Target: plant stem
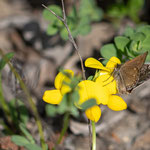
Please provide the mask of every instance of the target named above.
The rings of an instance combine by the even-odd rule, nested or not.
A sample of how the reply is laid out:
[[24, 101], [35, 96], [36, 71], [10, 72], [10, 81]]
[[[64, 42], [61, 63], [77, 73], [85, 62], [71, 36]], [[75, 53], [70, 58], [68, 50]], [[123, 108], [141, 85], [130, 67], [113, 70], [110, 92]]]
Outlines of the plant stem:
[[89, 135], [89, 142], [90, 150], [92, 150], [92, 138], [91, 125], [91, 120], [88, 119], [88, 123]]
[[67, 21], [66, 15], [65, 11], [64, 2], [65, 1], [61, 0], [62, 4], [62, 6], [63, 18], [59, 16], [54, 12], [46, 6], [43, 4], [41, 5], [49, 11], [61, 21], [62, 21], [67, 30], [69, 39], [70, 41], [73, 45], [77, 53], [77, 54], [79, 57], [81, 65], [82, 72], [83, 80], [86, 80], [85, 71], [84, 67], [83, 60], [79, 52], [79, 50], [75, 41], [68, 26]]
[[58, 140], [56, 144], [60, 144], [60, 142], [61, 142], [63, 137], [67, 130], [69, 123], [70, 112], [67, 112], [64, 117], [63, 128], [61, 132]]
[[92, 121], [92, 150], [96, 150], [96, 136], [95, 123], [96, 122]]
[[10, 116], [10, 110], [6, 102], [5, 101], [3, 94], [2, 84], [1, 75], [1, 71], [0, 74], [0, 103], [2, 106], [3, 111], [6, 117], [8, 122], [11, 123], [12, 121], [11, 117]]
[[63, 127], [61, 131], [60, 135], [55, 145], [56, 146], [52, 148], [52, 150], [56, 150], [55, 149], [57, 145], [61, 143], [62, 139], [66, 132], [68, 128], [70, 115], [70, 112], [67, 112], [64, 117]]
[[[36, 106], [33, 101], [31, 95], [30, 97], [30, 93], [24, 83], [21, 77], [16, 70], [9, 61], [8, 63], [9, 67], [10, 68], [12, 72], [18, 80], [22, 89], [27, 97], [27, 99], [30, 105], [33, 112], [33, 114], [36, 120], [36, 124], [37, 124], [40, 136], [41, 146], [42, 146], [42, 150], [46, 150], [46, 144], [44, 139], [44, 135], [41, 122], [40, 119]], [[2, 51], [3, 50], [0, 50], [0, 54], [4, 59], [4, 55]], [[6, 61], [7, 63], [7, 60]]]

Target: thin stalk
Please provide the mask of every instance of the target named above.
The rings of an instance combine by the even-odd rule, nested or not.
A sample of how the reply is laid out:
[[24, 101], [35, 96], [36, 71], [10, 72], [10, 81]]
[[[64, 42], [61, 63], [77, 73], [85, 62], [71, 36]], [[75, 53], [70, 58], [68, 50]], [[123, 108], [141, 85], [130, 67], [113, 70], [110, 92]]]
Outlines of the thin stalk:
[[62, 139], [66, 132], [68, 128], [69, 124], [70, 112], [67, 112], [64, 117], [63, 127], [61, 131], [60, 135], [55, 145], [56, 146], [51, 149], [54, 150], [56, 150], [54, 149], [58, 146], [57, 145], [61, 143]]
[[[46, 150], [46, 144], [44, 139], [44, 135], [41, 122], [40, 119], [36, 106], [33, 101], [30, 95], [30, 93], [24, 83], [21, 77], [16, 70], [11, 64], [12, 63], [8, 62], [9, 67], [15, 76], [18, 80], [22, 89], [27, 97], [27, 99], [33, 112], [33, 114], [36, 120], [36, 124], [37, 124], [40, 136], [41, 146], [42, 146], [42, 150]], [[2, 50], [0, 50], [0, 55], [4, 58], [3, 56], [5, 55], [3, 53]]]
[[64, 135], [66, 132], [68, 128], [69, 122], [70, 112], [67, 112], [64, 117], [63, 128], [60, 134], [59, 139], [58, 139], [56, 144], [60, 144]]
[[92, 121], [92, 150], [96, 150], [96, 134], [95, 123], [96, 122]]
[[12, 121], [10, 113], [10, 110], [4, 98], [3, 93], [2, 84], [1, 75], [1, 71], [0, 74], [0, 104], [2, 105], [2, 109], [5, 115], [8, 122], [11, 123]]
[[78, 46], [77, 45], [72, 35], [67, 23], [66, 13], [65, 12], [64, 2], [65, 1], [61, 0], [62, 4], [62, 6], [63, 18], [59, 16], [53, 11], [43, 4], [41, 5], [45, 8], [55, 16], [61, 21], [62, 21], [67, 30], [69, 38], [70, 41], [73, 45], [80, 60], [82, 72], [83, 80], [86, 80], [85, 71], [84, 67], [83, 60], [79, 52]]
[[90, 150], [92, 150], [92, 139], [91, 126], [91, 120], [88, 119], [88, 123], [89, 135], [89, 144]]

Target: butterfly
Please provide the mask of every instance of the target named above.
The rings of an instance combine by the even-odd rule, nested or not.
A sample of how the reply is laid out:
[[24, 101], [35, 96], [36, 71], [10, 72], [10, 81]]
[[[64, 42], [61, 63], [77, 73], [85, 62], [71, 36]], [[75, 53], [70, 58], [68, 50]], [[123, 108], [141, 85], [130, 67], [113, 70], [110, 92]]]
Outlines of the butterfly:
[[149, 79], [150, 79], [150, 65], [148, 64], [144, 64], [147, 56], [148, 54], [148, 52], [146, 52], [138, 56], [133, 59], [128, 61], [123, 64], [118, 64], [114, 70], [112, 74], [117, 83], [118, 93], [121, 94], [126, 94], [131, 93], [132, 90], [141, 84], [145, 81]]

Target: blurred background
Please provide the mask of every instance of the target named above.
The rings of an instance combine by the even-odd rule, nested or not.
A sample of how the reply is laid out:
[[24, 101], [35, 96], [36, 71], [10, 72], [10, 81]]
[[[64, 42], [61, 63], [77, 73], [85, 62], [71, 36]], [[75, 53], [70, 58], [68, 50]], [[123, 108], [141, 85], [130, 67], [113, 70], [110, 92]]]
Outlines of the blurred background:
[[[54, 89], [54, 79], [60, 68], [65, 68], [73, 70], [77, 74], [81, 74], [81, 70], [79, 58], [68, 39], [68, 35], [65, 29], [61, 23], [47, 11], [42, 6], [42, 4], [49, 6], [61, 17], [61, 1], [55, 0], [0, 0], [0, 48], [5, 53], [14, 52], [14, 56], [11, 60], [11, 63], [21, 76], [29, 90], [36, 104], [44, 129], [45, 139], [50, 150], [60, 133], [62, 126], [62, 121], [63, 115], [53, 115], [52, 111], [48, 109], [50, 104], [43, 102], [42, 97], [45, 90]], [[80, 54], [84, 60], [89, 57], [93, 57], [97, 59], [103, 57], [107, 59], [114, 55], [120, 58], [123, 62], [136, 56], [145, 51], [149, 51], [150, 27], [148, 26], [150, 22], [150, 0], [64, 0], [68, 19], [68, 23], [79, 49]], [[106, 106], [102, 106], [102, 115], [100, 121], [96, 124], [97, 136], [97, 150], [150, 150], [150, 82], [148, 80], [132, 91], [132, 94], [127, 95], [123, 95], [123, 99], [128, 103], [128, 109], [120, 112], [116, 112], [109, 110]], [[19, 111], [20, 116], [22, 116], [26, 127], [35, 140], [38, 145], [40, 143], [38, 131], [35, 121], [28, 103], [25, 96], [16, 79], [7, 65], [2, 71], [2, 87], [5, 100], [12, 109], [12, 111], [18, 113], [17, 107], [15, 103], [17, 98], [22, 111]], [[63, 140], [58, 149], [63, 150], [85, 150], [89, 149], [89, 140], [87, 122], [85, 114], [81, 112], [81, 117], [77, 118], [71, 117], [69, 127], [66, 135]], [[144, 36], [148, 39], [146, 44], [141, 48], [134, 50], [134, 47], [143, 40], [143, 32], [138, 42], [131, 37], [132, 43], [128, 52], [117, 50], [117, 46], [112, 51], [103, 47], [104, 44], [112, 43], [117, 45], [114, 39], [117, 36], [123, 36], [127, 28], [139, 32], [138, 27], [145, 25], [147, 30]], [[15, 124], [8, 125], [9, 129], [5, 128], [5, 123], [7, 126], [1, 104], [0, 105], [0, 149], [8, 149], [19, 150], [20, 147], [12, 143], [10, 136], [16, 134], [21, 134]], [[94, 69], [86, 68], [86, 75], [94, 74]], [[150, 59], [148, 55], [147, 64]], [[133, 43], [134, 40], [138, 43]]]

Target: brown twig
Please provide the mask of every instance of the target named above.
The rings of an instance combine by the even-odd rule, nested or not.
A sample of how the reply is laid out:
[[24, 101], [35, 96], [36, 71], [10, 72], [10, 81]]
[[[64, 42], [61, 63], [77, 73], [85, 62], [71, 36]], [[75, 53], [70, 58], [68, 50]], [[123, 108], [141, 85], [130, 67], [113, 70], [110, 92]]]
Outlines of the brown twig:
[[[58, 15], [46, 6], [43, 4], [42, 5], [42, 6], [52, 13], [54, 15], [61, 21], [62, 21], [66, 28], [68, 32], [68, 36], [70, 41], [73, 45], [79, 57], [81, 65], [83, 80], [86, 80], [85, 71], [84, 67], [83, 60], [79, 52], [78, 46], [77, 45], [72, 35], [67, 23], [66, 13], [65, 12], [64, 2], [65, 1], [61, 0], [62, 4], [62, 9], [63, 17], [58, 16]], [[92, 149], [92, 145], [91, 138], [92, 140], [91, 135], [92, 135], [91, 132], [91, 124], [90, 120], [88, 120], [89, 132], [90, 145], [90, 149]]]
[[65, 11], [64, 2], [65, 1], [61, 0], [62, 4], [62, 6], [63, 18], [59, 16], [54, 12], [46, 6], [43, 4], [42, 5], [42, 6], [52, 13], [54, 15], [61, 21], [62, 21], [66, 28], [68, 32], [68, 36], [70, 41], [73, 45], [79, 57], [81, 63], [81, 67], [82, 71], [83, 80], [86, 80], [85, 71], [84, 67], [83, 60], [79, 52], [79, 50], [76, 43], [75, 42], [72, 35], [70, 30], [67, 24], [67, 20]]

